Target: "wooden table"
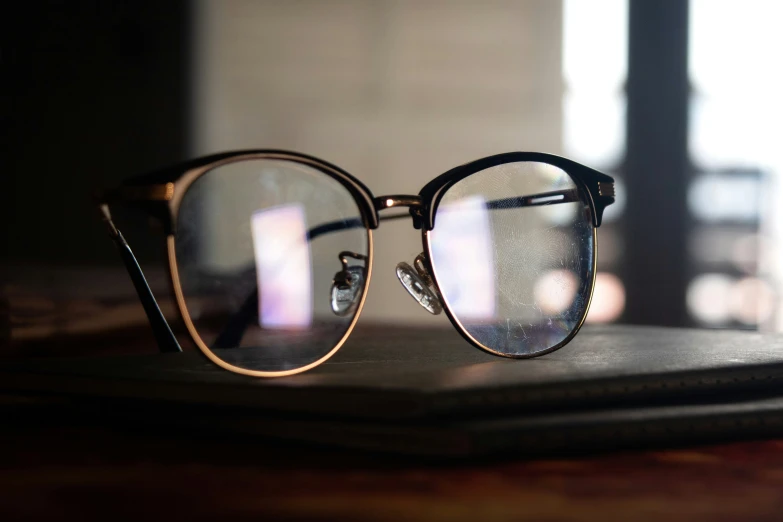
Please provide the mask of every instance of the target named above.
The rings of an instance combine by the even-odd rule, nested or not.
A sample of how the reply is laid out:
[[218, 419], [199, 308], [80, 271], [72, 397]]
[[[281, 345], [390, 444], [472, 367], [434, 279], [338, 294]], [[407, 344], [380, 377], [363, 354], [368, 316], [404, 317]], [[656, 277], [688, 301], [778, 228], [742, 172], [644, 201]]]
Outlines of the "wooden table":
[[675, 450], [612, 454], [582, 458], [532, 461], [500, 460], [446, 464], [294, 445], [253, 438], [223, 440], [189, 433], [157, 435], [141, 431], [132, 433], [115, 431], [97, 422], [91, 426], [52, 425], [45, 421], [16, 423], [6, 417], [0, 438], [3, 450], [0, 471], [0, 520], [148, 519], [152, 518], [274, 520], [445, 520], [620, 520], [657, 521], [783, 520], [783, 441], [769, 441]]

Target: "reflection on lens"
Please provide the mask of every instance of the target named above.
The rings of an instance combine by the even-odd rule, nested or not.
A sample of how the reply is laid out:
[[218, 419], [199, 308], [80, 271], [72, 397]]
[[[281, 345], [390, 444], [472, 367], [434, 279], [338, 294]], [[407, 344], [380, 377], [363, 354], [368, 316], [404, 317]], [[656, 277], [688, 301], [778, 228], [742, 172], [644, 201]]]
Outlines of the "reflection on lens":
[[570, 270], [552, 270], [542, 275], [535, 284], [534, 291], [534, 295], [543, 312], [550, 314], [560, 314], [566, 311], [571, 306], [577, 293], [579, 284], [578, 276]]
[[[369, 266], [369, 234], [362, 224], [359, 208], [350, 192], [335, 179], [311, 166], [287, 160], [253, 159], [234, 162], [214, 168], [195, 180], [184, 195], [179, 209], [175, 247], [178, 275], [187, 311], [198, 335], [211, 352], [226, 363], [248, 370], [275, 372], [298, 369], [321, 360], [340, 344], [352, 325], [364, 294]], [[338, 280], [352, 291], [342, 293], [353, 302], [343, 303], [338, 311], [333, 308], [334, 286]]]
[[535, 207], [539, 214], [541, 219], [554, 226], [566, 226], [572, 223], [577, 217], [580, 209], [576, 205], [558, 204], [552, 205]]
[[471, 175], [450, 187], [439, 202], [429, 242], [432, 267], [443, 299], [451, 314], [467, 335], [489, 350], [502, 354], [523, 356], [536, 354], [555, 347], [567, 339], [580, 325], [588, 306], [592, 282], [594, 241], [592, 220], [585, 196], [565, 171], [552, 166], [534, 162], [517, 162], [493, 167]]
[[308, 328], [312, 323], [312, 306], [310, 293], [312, 284], [309, 249], [304, 210], [301, 204], [289, 204], [258, 211], [251, 216], [251, 226], [257, 277], [259, 320], [259, 326], [269, 328]]
[[437, 250], [437, 258], [441, 260], [438, 269], [443, 275], [443, 285], [448, 285], [448, 289], [441, 286], [441, 291], [451, 296], [450, 304], [452, 312], [466, 319], [477, 319], [493, 318], [495, 311], [495, 294], [493, 272], [494, 259], [489, 230], [490, 226], [489, 216], [483, 197], [476, 195], [455, 202], [443, 204], [439, 209], [438, 220], [438, 232], [441, 240], [433, 243], [433, 248]]

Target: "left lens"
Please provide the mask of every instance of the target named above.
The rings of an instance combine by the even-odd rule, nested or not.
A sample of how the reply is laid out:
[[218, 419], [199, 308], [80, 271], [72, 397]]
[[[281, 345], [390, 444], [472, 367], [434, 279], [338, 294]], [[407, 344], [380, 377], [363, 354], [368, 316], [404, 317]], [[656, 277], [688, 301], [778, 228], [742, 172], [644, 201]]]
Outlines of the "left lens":
[[429, 253], [434, 276], [445, 305], [459, 329], [488, 351], [510, 356], [531, 356], [553, 349], [565, 341], [581, 325], [589, 304], [594, 270], [594, 231], [589, 204], [584, 192], [564, 170], [542, 162], [515, 162], [497, 166], [472, 174], [449, 187], [437, 205], [433, 229], [428, 234]]
[[312, 165], [285, 159], [255, 158], [232, 162], [214, 167], [195, 180], [183, 195], [179, 208], [175, 245], [176, 269], [186, 315], [208, 355], [235, 368], [260, 372], [290, 372], [306, 367], [328, 356], [347, 337], [359, 311], [369, 275], [371, 243], [359, 207], [351, 192], [336, 179]]

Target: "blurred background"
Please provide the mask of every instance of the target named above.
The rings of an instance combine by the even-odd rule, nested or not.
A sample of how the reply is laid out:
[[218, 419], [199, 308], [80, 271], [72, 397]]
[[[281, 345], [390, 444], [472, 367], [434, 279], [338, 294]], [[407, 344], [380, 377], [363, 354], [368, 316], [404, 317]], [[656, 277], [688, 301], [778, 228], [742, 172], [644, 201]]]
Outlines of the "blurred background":
[[[24, 284], [52, 288], [53, 280], [100, 281], [101, 296], [133, 292], [126, 277], [112, 277], [122, 267], [89, 199], [91, 191], [157, 167], [212, 152], [245, 148], [285, 148], [314, 155], [341, 166], [365, 182], [375, 194], [416, 193], [427, 181], [456, 165], [498, 152], [543, 151], [566, 156], [617, 177], [618, 201], [608, 209], [598, 235], [599, 274], [588, 322], [783, 330], [783, 31], [783, 3], [777, 0], [214, 0], [160, 2], [24, 2], [3, 19], [3, 74], [2, 259], [6, 292], [11, 296]], [[385, 224], [375, 233], [376, 261], [363, 319], [396, 323], [445, 322], [417, 307], [397, 281], [393, 268], [400, 261], [411, 262], [421, 250], [420, 237], [407, 220]], [[163, 280], [163, 234], [131, 215], [118, 221], [153, 282]]]

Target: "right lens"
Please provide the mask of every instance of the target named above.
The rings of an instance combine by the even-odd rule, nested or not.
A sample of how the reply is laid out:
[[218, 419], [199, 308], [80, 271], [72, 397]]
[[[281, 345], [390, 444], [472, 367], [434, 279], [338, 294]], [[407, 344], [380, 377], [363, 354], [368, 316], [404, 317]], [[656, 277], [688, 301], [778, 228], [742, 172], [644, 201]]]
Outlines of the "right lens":
[[492, 167], [470, 175], [448, 188], [437, 206], [433, 230], [429, 234], [430, 257], [433, 271], [444, 302], [458, 327], [480, 345], [493, 352], [514, 356], [530, 356], [550, 350], [566, 340], [579, 326], [586, 313], [592, 289], [594, 250], [594, 232], [590, 207], [585, 195], [565, 171], [549, 164], [538, 162], [513, 162]]
[[292, 160], [260, 158], [231, 162], [209, 170], [191, 184], [180, 203], [175, 241], [176, 265], [187, 314], [202, 341], [223, 362], [247, 370], [273, 372], [296, 370], [322, 359], [340, 344], [352, 326], [367, 285], [371, 249], [369, 232], [362, 223], [361, 212], [352, 194], [336, 179], [312, 166]]

